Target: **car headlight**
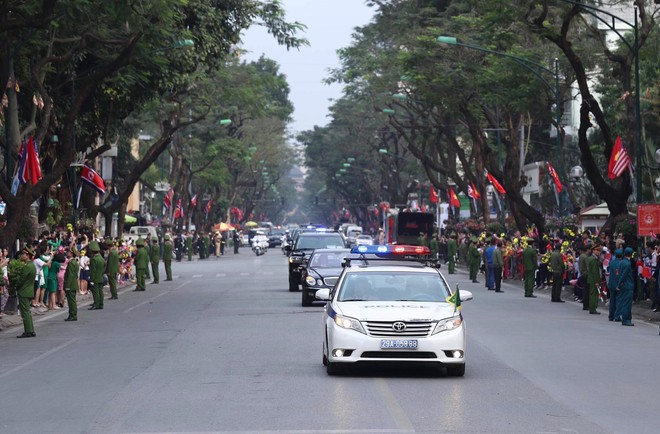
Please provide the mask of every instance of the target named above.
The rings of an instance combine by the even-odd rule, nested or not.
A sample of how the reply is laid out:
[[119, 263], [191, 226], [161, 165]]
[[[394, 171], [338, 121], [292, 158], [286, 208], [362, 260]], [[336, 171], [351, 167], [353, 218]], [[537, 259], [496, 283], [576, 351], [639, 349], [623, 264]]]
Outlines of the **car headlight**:
[[335, 324], [343, 328], [353, 330], [361, 333], [366, 334], [366, 333], [360, 322], [356, 319], [338, 314], [336, 314], [334, 318]]
[[462, 322], [461, 316], [457, 316], [455, 317], [449, 318], [439, 321], [434, 330], [432, 334], [436, 334], [444, 331], [453, 330], [461, 326]]
[[305, 277], [305, 281], [308, 286], [316, 286], [317, 284], [317, 279], [310, 275], [308, 275]]

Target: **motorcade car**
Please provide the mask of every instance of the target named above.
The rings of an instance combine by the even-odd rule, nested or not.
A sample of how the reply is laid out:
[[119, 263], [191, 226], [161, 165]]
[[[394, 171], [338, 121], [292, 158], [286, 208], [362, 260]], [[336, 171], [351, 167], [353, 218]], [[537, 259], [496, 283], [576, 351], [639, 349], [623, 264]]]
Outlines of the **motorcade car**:
[[302, 306], [311, 306], [316, 299], [315, 295], [318, 290], [322, 288], [333, 288], [342, 270], [342, 263], [345, 257], [350, 254], [350, 249], [315, 249], [304, 262], [305, 266], [302, 272], [301, 287], [302, 285], [302, 298], [301, 302]]
[[356, 238], [363, 233], [362, 227], [358, 226], [349, 226], [346, 230], [346, 239], [349, 247], [352, 247], [356, 245]]
[[294, 292], [298, 291], [302, 278], [302, 271], [305, 266], [305, 258], [311, 254], [316, 248], [345, 248], [346, 246], [342, 237], [336, 232], [329, 232], [325, 231], [301, 232], [294, 241], [292, 245], [286, 248], [289, 254], [288, 265], [289, 272], [288, 276], [289, 280], [289, 291]]
[[365, 245], [372, 245], [374, 244], [374, 240], [372, 236], [365, 234], [360, 234], [362, 235], [358, 235], [355, 239], [355, 244], [356, 246]]
[[268, 247], [271, 248], [278, 247], [282, 245], [282, 240], [283, 236], [285, 233], [285, 229], [283, 228], [273, 228], [268, 236]]
[[466, 328], [464, 318], [460, 308], [462, 302], [472, 299], [472, 293], [458, 288], [452, 293], [444, 277], [440, 272], [437, 260], [431, 260], [429, 247], [423, 246], [397, 245], [378, 245], [374, 246], [358, 246], [351, 249], [352, 254], [376, 256], [369, 259], [346, 258], [343, 270], [334, 288], [321, 288], [316, 293], [316, 298], [327, 302], [324, 311], [322, 341], [323, 362], [329, 375], [339, 374], [346, 367], [360, 363], [407, 363], [428, 364], [440, 368], [451, 376], [463, 376], [466, 368]]

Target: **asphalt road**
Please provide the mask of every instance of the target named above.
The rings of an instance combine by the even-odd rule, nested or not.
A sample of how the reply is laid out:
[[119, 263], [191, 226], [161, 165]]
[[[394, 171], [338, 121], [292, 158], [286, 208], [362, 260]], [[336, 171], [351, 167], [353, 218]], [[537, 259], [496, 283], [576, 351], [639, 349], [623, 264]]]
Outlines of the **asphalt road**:
[[287, 291], [286, 259], [277, 248], [258, 258], [244, 248], [241, 254], [174, 264], [175, 281], [148, 286], [146, 293], [124, 292], [117, 301], [107, 300], [103, 311], [80, 310], [78, 323], [64, 322], [65, 312], [42, 319], [36, 324], [37, 338], [16, 340], [19, 328], [0, 332], [0, 433], [399, 433], [556, 433], [656, 433], [660, 424], [660, 408], [658, 404], [660, 345], [657, 326], [638, 321], [634, 328], [608, 322], [606, 315], [586, 315], [576, 303], [554, 304], [547, 298], [526, 299], [519, 288], [505, 283], [503, 295], [469, 283], [464, 273], [448, 276], [451, 283], [473, 291], [475, 298], [462, 306], [468, 329], [468, 368], [464, 378], [439, 377], [434, 371], [403, 366], [358, 368], [344, 376], [328, 377], [321, 362], [321, 304], [303, 309], [299, 294]]

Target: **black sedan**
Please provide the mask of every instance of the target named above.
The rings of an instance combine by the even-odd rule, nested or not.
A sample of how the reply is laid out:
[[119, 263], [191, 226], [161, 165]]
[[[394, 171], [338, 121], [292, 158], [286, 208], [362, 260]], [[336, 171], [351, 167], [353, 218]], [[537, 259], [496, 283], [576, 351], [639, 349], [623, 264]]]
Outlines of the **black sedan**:
[[350, 249], [315, 249], [306, 262], [305, 267], [302, 273], [302, 306], [311, 306], [315, 298], [316, 291], [322, 288], [332, 288], [335, 284], [342, 270], [342, 262], [345, 257], [350, 256]]

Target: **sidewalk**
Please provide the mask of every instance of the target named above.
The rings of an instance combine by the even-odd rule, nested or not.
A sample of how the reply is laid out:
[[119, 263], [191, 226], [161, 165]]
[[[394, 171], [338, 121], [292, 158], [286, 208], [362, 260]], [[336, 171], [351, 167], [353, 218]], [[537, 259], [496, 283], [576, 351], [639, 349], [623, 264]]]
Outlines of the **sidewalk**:
[[[652, 303], [651, 299], [639, 302], [634, 302], [632, 306], [632, 319], [634, 323], [637, 320], [660, 325], [660, 313], [656, 313], [651, 310]], [[521, 297], [524, 293], [524, 284], [523, 280], [513, 279], [502, 280], [503, 289], [510, 288], [515, 288], [520, 291]], [[572, 286], [564, 286], [561, 298], [568, 303], [576, 303]], [[551, 286], [544, 289], [535, 289], [534, 294], [541, 298], [551, 299]], [[607, 321], [608, 309], [608, 305], [600, 301], [598, 308]], [[462, 264], [457, 264], [456, 271], [462, 274], [469, 274], [467, 268]], [[485, 285], [485, 275], [479, 272], [478, 279], [481, 285]], [[446, 272], [446, 267], [442, 272]]]
[[[5, 316], [0, 317], [0, 331], [2, 331], [15, 327], [23, 325], [20, 313], [17, 311], [12, 314], [5, 312]], [[43, 319], [61, 314], [63, 312], [68, 312], [68, 308], [65, 303], [64, 308], [56, 310], [48, 310], [41, 312], [32, 309], [32, 316], [34, 321], [40, 321]], [[86, 295], [77, 294], [77, 300], [78, 308], [79, 310], [92, 304], [92, 295], [89, 291]], [[135, 283], [131, 282], [126, 282], [123, 284], [118, 286], [118, 294], [120, 295], [135, 288]], [[109, 286], [105, 285], [103, 289], [103, 294], [105, 299], [109, 298], [110, 296]]]

